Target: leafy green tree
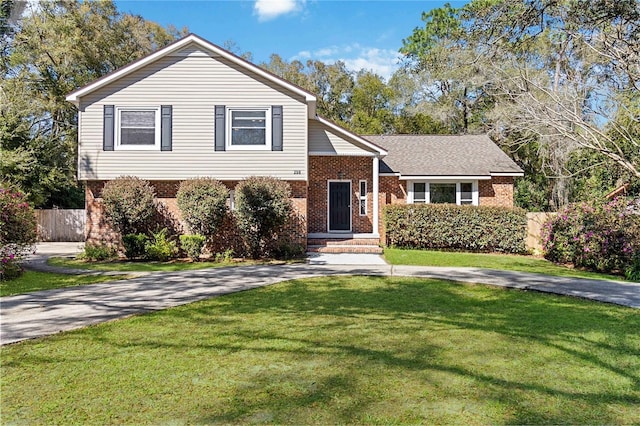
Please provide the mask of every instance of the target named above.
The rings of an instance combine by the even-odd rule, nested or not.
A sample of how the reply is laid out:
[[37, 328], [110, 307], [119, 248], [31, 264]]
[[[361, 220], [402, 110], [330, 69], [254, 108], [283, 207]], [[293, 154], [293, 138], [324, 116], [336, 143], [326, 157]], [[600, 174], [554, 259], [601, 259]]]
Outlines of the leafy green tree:
[[380, 134], [391, 133], [393, 129], [393, 117], [390, 107], [390, 102], [393, 96], [393, 92], [391, 88], [386, 85], [382, 77], [369, 71], [362, 70], [358, 73], [351, 100], [354, 111], [354, 115], [351, 121], [351, 127], [355, 132], [363, 134]]
[[[427, 87], [434, 95], [430, 105], [453, 105], [463, 112], [462, 129], [486, 129], [508, 151], [518, 151], [518, 145], [534, 145], [536, 149], [525, 150], [530, 154], [542, 156], [543, 168], [536, 170], [552, 184], [549, 203], [554, 210], [571, 199], [572, 161], [577, 151], [585, 150], [599, 153], [591, 167], [600, 167], [597, 157], [604, 156], [635, 179], [640, 178], [640, 167], [635, 153], [640, 152], [640, 146], [631, 129], [638, 124], [638, 116], [628, 112], [637, 108], [640, 76], [640, 3], [636, 0], [623, 0], [613, 3], [606, 0], [474, 0], [457, 10], [448, 5], [423, 15], [424, 28], [416, 28], [411, 36], [404, 40], [402, 51], [408, 57], [407, 68], [424, 78]], [[531, 183], [543, 183], [546, 179], [536, 178]]]
[[82, 191], [75, 181], [77, 158], [77, 109], [65, 100], [67, 94], [109, 72], [141, 57], [169, 43], [183, 33], [172, 28], [166, 29], [139, 16], [120, 13], [112, 1], [73, 2], [69, 1], [41, 2], [19, 21], [10, 24], [10, 30], [3, 29], [4, 59], [1, 75], [0, 98], [0, 170], [4, 178], [27, 193], [30, 201], [37, 207], [59, 206], [64, 207], [77, 207], [82, 204]]

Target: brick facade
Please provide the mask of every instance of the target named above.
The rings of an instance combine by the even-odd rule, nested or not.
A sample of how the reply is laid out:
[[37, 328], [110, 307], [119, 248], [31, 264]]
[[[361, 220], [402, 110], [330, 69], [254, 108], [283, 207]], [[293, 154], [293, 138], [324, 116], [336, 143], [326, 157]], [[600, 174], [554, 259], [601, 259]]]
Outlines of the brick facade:
[[489, 180], [482, 180], [478, 181], [479, 201], [479, 205], [485, 206], [508, 207], [512, 208], [514, 206], [513, 202], [514, 190], [514, 177], [508, 176], [496, 176]]
[[[352, 214], [352, 233], [373, 233], [373, 205], [372, 201], [373, 179], [373, 161], [371, 157], [357, 156], [309, 156], [309, 190], [308, 194], [309, 212], [308, 233], [328, 233], [328, 180], [347, 180], [351, 182], [352, 192], [351, 196]], [[367, 216], [359, 216], [359, 180], [367, 180]]]
[[384, 223], [384, 209], [386, 205], [401, 204], [406, 204], [407, 200], [407, 192], [406, 181], [402, 181], [396, 176], [381, 176], [379, 179], [379, 232], [381, 244], [385, 245], [385, 237], [386, 235]]
[[[373, 191], [372, 158], [362, 156], [309, 156], [310, 183], [302, 181], [288, 181], [291, 187], [294, 216], [288, 231], [291, 241], [304, 244], [308, 233], [327, 233], [328, 180], [350, 181], [352, 188], [352, 233], [373, 233]], [[120, 246], [119, 236], [105, 220], [102, 209], [101, 192], [106, 181], [86, 181], [86, 234], [87, 242], [105, 242]], [[180, 212], [175, 198], [180, 181], [150, 181], [156, 193], [159, 209], [157, 218], [165, 226], [184, 232]], [[513, 177], [494, 177], [490, 180], [478, 180], [479, 205], [513, 207]], [[384, 243], [384, 206], [394, 204], [405, 204], [407, 199], [407, 182], [395, 176], [380, 176], [379, 181], [379, 230], [381, 243]], [[359, 180], [367, 180], [367, 216], [359, 216]], [[230, 190], [236, 187], [238, 181], [225, 181], [224, 183]], [[222, 245], [231, 243], [232, 237], [220, 239]], [[214, 249], [224, 249], [222, 246]]]
[[[107, 222], [103, 212], [102, 201], [102, 189], [107, 181], [87, 181], [85, 189], [86, 199], [86, 225], [85, 230], [87, 243], [105, 243], [116, 246], [121, 246], [120, 237]], [[157, 222], [175, 232], [184, 232], [186, 228], [182, 221], [180, 210], [177, 205], [176, 194], [181, 181], [149, 181], [156, 194], [157, 208]], [[292, 220], [287, 230], [290, 240], [295, 243], [306, 244], [307, 228], [307, 184], [303, 181], [289, 181], [292, 194], [293, 215]], [[237, 185], [238, 181], [222, 181], [231, 190]], [[228, 242], [234, 236], [224, 236], [221, 240]]]

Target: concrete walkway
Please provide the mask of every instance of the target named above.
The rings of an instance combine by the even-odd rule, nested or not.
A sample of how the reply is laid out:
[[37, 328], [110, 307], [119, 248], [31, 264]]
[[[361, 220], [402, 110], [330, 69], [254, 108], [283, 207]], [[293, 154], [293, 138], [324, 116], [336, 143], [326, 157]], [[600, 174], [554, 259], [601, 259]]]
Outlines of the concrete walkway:
[[382, 265], [326, 265], [292, 264], [237, 267], [175, 272], [155, 272], [136, 278], [62, 289], [50, 290], [0, 298], [0, 345], [57, 333], [139, 313], [163, 309], [234, 292], [247, 290], [289, 280], [331, 275], [407, 276], [443, 279], [568, 295], [640, 308], [640, 283], [631, 283], [545, 276], [520, 272], [490, 270], [474, 268], [450, 268]]

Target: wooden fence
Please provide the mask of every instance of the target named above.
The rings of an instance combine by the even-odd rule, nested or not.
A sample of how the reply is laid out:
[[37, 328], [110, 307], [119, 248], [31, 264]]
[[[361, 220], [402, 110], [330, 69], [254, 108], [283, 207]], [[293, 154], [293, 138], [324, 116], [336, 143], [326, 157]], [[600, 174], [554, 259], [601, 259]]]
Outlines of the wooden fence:
[[530, 212], [527, 215], [527, 232], [526, 247], [534, 252], [538, 252], [542, 251], [541, 234], [542, 228], [545, 222], [551, 217], [558, 213]]
[[38, 224], [38, 233], [40, 241], [70, 242], [81, 242], [85, 240], [85, 231], [86, 215], [84, 209], [48, 209], [44, 210], [36, 210], [36, 216]]

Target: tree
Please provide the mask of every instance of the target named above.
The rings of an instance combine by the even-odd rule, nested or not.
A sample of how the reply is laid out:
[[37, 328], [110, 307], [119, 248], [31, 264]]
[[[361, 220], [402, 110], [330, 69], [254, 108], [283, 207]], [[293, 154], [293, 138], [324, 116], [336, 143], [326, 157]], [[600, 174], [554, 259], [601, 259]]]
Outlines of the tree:
[[369, 71], [361, 70], [357, 76], [351, 100], [352, 102], [354, 113], [351, 123], [351, 127], [356, 133], [367, 134], [380, 134], [391, 133], [393, 128], [393, 116], [390, 107], [390, 102], [393, 96], [393, 92], [391, 88], [387, 86], [380, 76]]
[[7, 180], [25, 192], [36, 207], [61, 206], [65, 207], [82, 205], [82, 191], [75, 183], [77, 143], [77, 113], [75, 107], [65, 100], [66, 94], [92, 81], [169, 43], [182, 33], [172, 28], [166, 29], [139, 16], [120, 13], [111, 1], [80, 2], [57, 1], [53, 2], [41, 2], [8, 30], [3, 29], [4, 61], [1, 71], [0, 102], [0, 150], [0, 170]]
[[484, 130], [481, 114], [489, 100], [489, 95], [485, 89], [487, 78], [482, 72], [472, 45], [466, 36], [463, 20], [461, 14], [463, 9], [455, 9], [449, 4], [422, 14], [422, 19], [425, 23], [424, 28], [416, 28], [408, 38], [403, 40], [403, 45], [400, 51], [407, 58], [402, 72], [412, 74], [414, 83], [412, 94], [414, 112], [433, 114], [447, 125], [452, 133], [470, 133]]
[[[640, 147], [633, 135], [638, 124], [638, 84], [640, 80], [640, 3], [636, 0], [607, 1], [561, 0], [475, 0], [458, 10], [448, 6], [424, 15], [426, 26], [418, 29], [404, 42], [403, 51], [413, 62], [410, 69], [437, 77], [442, 64], [455, 72], [451, 78], [471, 85], [473, 102], [483, 99], [478, 118], [501, 145], [535, 144], [537, 153], [542, 156], [554, 184], [552, 201], [555, 208], [569, 201], [570, 161], [577, 149], [596, 152], [627, 172], [636, 179], [640, 178], [640, 168], [636, 154]], [[438, 100], [445, 99], [450, 82], [435, 92]]]

